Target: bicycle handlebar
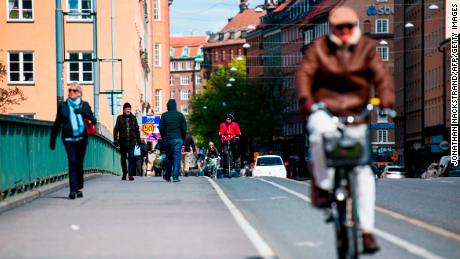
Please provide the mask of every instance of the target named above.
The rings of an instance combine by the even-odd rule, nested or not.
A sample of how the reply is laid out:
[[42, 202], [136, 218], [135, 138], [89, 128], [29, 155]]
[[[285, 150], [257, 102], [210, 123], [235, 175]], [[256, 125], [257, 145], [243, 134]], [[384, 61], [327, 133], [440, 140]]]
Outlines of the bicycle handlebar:
[[[364, 120], [368, 117], [370, 113], [377, 105], [377, 107], [380, 105], [376, 104], [368, 103], [364, 109], [358, 115], [352, 116], [337, 116], [331, 113], [327, 108], [325, 103], [321, 102], [312, 105], [312, 112], [320, 110], [324, 111], [333, 118], [339, 122], [344, 123], [350, 123], [359, 122]], [[394, 118], [397, 116], [397, 112], [395, 110], [387, 108], [383, 108], [385, 109], [380, 109], [378, 113], [379, 113], [380, 116], [388, 116], [392, 118]]]

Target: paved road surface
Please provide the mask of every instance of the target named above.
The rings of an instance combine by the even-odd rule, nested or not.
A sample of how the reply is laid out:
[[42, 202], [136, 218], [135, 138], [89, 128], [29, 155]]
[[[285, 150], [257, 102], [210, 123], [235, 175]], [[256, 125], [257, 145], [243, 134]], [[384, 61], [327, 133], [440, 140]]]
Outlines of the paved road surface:
[[[133, 182], [123, 182], [113, 176], [102, 176], [86, 183], [84, 198], [73, 201], [67, 200], [68, 189], [64, 189], [13, 210], [0, 214], [0, 258], [258, 258], [260, 252], [248, 236], [231, 214], [241, 213], [247, 221], [279, 258], [335, 258], [334, 239], [332, 225], [325, 224], [322, 212], [314, 209], [308, 203], [309, 183], [270, 178], [244, 178], [220, 179], [216, 182], [236, 208], [230, 212], [206, 177], [189, 177], [178, 183], [167, 183], [157, 178], [138, 178]], [[416, 179], [392, 180], [380, 180], [378, 185], [377, 235], [383, 251], [371, 258], [460, 258], [460, 178], [441, 178], [427, 181]]]

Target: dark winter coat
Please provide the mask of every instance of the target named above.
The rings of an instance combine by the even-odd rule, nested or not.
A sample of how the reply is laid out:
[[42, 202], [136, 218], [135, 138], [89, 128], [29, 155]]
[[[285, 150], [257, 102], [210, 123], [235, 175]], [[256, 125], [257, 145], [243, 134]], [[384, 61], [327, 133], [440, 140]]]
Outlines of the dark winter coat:
[[114, 140], [119, 143], [120, 146], [133, 146], [137, 144], [137, 143], [141, 143], [139, 127], [135, 116], [131, 114], [130, 115], [122, 114], [117, 117], [117, 119], [114, 130]]
[[[80, 137], [87, 138], [88, 136], [85, 130], [82, 136], [74, 136], [70, 118], [70, 110], [66, 101], [59, 103], [56, 118], [52, 128], [51, 136], [50, 141], [50, 146], [54, 147], [56, 142], [57, 137], [62, 125], [62, 130], [61, 137], [63, 140], [66, 138]], [[96, 126], [97, 121], [92, 112], [90, 105], [86, 102], [82, 100], [81, 108], [77, 111], [82, 115], [83, 119], [91, 120], [92, 124]]]
[[187, 126], [185, 118], [183, 114], [177, 111], [177, 106], [175, 100], [170, 99], [167, 104], [168, 111], [166, 113], [162, 114], [159, 126], [159, 129], [162, 139], [166, 141], [174, 139], [180, 139], [184, 140], [186, 136], [186, 132]]

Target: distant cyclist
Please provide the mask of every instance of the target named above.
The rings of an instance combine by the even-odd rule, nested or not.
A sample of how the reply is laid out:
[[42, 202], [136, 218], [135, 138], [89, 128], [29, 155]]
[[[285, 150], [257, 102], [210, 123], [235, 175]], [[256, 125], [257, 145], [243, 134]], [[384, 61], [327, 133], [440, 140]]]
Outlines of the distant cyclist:
[[[319, 187], [318, 200], [323, 200], [325, 204], [316, 206], [327, 207], [329, 192], [333, 188], [334, 169], [327, 167], [322, 140], [323, 134], [337, 132], [336, 125], [325, 111], [319, 110], [310, 115], [313, 103], [323, 102], [332, 114], [339, 116], [357, 115], [367, 104], [372, 92], [371, 85], [375, 86], [375, 95], [381, 99], [381, 108], [392, 108], [395, 100], [394, 87], [390, 72], [376, 50], [376, 45], [372, 39], [362, 36], [358, 24], [358, 17], [355, 11], [348, 7], [342, 6], [334, 9], [330, 12], [329, 19], [331, 33], [314, 41], [307, 50], [297, 72], [297, 86], [299, 101], [302, 109], [306, 114], [310, 114], [308, 122], [309, 139], [312, 151], [313, 171], [315, 186]], [[358, 166], [354, 168], [357, 173], [358, 216], [363, 234], [363, 241], [364, 253], [375, 253], [379, 248], [373, 235], [375, 211], [375, 178], [369, 166]], [[365, 139], [366, 125], [358, 125], [353, 129], [353, 133]]]
[[[238, 145], [237, 141], [238, 141], [241, 135], [241, 131], [239, 125], [234, 120], [234, 116], [232, 113], [228, 113], [225, 117], [226, 121], [220, 124], [219, 133], [219, 135], [224, 145], [224, 152], [226, 151], [225, 148], [226, 142], [229, 143], [232, 156], [235, 162], [237, 160], [239, 156], [238, 149]], [[227, 166], [227, 157], [225, 154], [223, 157], [224, 166], [224, 170], [226, 170]]]

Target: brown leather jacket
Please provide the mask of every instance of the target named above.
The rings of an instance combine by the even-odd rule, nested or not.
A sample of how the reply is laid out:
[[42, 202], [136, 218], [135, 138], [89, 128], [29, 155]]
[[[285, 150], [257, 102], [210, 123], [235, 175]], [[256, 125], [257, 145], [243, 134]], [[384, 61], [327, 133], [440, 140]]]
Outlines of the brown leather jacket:
[[297, 89], [298, 97], [303, 109], [308, 112], [308, 103], [324, 102], [330, 111], [335, 115], [342, 116], [357, 114], [365, 107], [371, 94], [371, 85], [375, 85], [375, 96], [381, 98], [381, 105], [386, 108], [392, 108], [395, 100], [393, 81], [387, 66], [381, 59], [377, 51], [374, 41], [362, 35], [357, 44], [347, 48], [340, 47], [330, 40], [328, 36], [324, 36], [313, 42], [306, 51], [297, 73]]

